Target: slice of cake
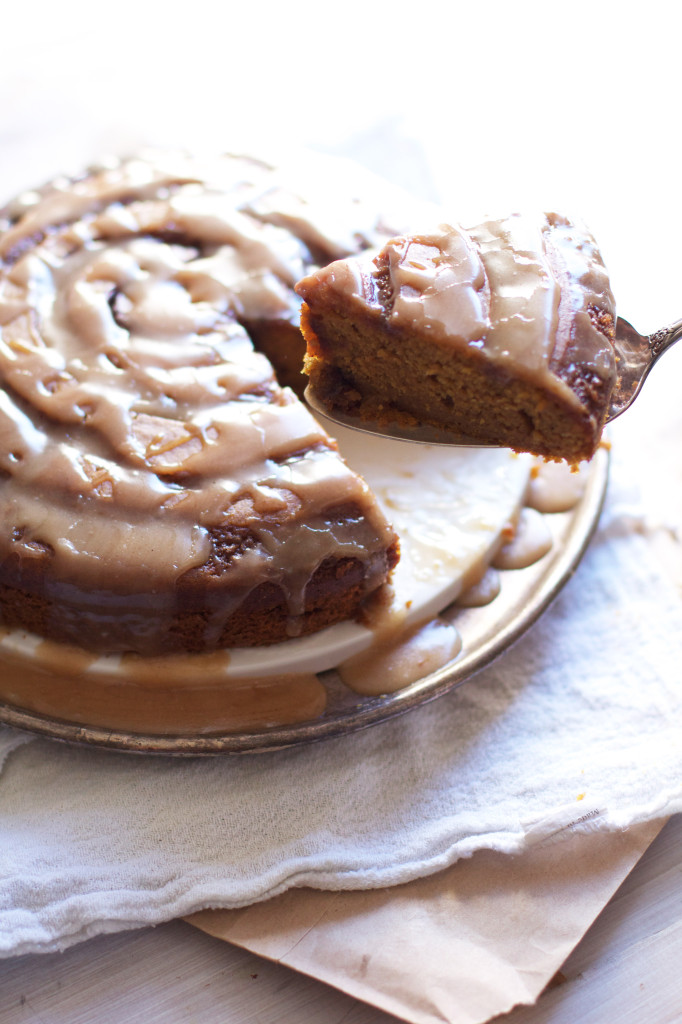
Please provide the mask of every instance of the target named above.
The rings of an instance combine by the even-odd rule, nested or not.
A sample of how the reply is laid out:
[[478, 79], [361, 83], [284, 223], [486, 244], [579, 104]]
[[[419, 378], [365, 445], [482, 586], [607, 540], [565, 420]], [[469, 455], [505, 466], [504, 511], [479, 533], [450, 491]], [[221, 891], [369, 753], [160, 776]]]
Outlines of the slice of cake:
[[259, 344], [283, 367], [297, 365], [287, 346], [301, 347], [295, 280], [320, 263], [357, 250], [383, 236], [378, 216], [348, 191], [339, 200], [340, 224], [324, 224], [321, 208], [295, 190], [268, 164], [238, 156], [196, 161], [183, 155], [156, 154], [113, 162], [21, 196], [0, 214], [0, 624], [102, 652], [129, 651], [150, 654], [276, 643], [354, 617], [369, 594], [385, 582], [397, 558], [397, 538], [366, 485], [343, 461], [334, 443], [290, 390], [281, 386]]
[[592, 456], [600, 439], [615, 378], [614, 336], [615, 306], [604, 265], [593, 238], [586, 230], [555, 213], [536, 219], [516, 215], [486, 222], [467, 231], [447, 225], [421, 235], [401, 236], [389, 240], [377, 255], [337, 261], [301, 280], [296, 289], [304, 301], [300, 323], [307, 342], [306, 370], [315, 401], [335, 413], [368, 421], [444, 428], [455, 441], [498, 445], [574, 463]]

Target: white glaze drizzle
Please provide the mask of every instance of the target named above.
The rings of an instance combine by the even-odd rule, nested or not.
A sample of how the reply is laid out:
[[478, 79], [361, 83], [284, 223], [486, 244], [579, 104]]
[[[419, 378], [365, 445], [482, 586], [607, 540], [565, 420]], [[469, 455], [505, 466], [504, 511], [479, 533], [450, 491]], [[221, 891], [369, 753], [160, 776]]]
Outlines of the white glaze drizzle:
[[[71, 587], [146, 593], [157, 589], [156, 610], [164, 614], [173, 604], [172, 586], [210, 557], [214, 533], [243, 525], [257, 538], [248, 551], [232, 558], [220, 571], [233, 581], [236, 601], [261, 581], [276, 581], [288, 596], [292, 616], [300, 615], [306, 582], [326, 558], [355, 557], [366, 563], [368, 588], [380, 581], [382, 554], [395, 538], [366, 485], [339, 457], [333, 442], [291, 392], [278, 386], [267, 359], [255, 351], [242, 321], [297, 323], [299, 303], [292, 285], [315, 261], [350, 254], [386, 236], [375, 205], [341, 191], [334, 218], [324, 216], [321, 196], [309, 198], [283, 183], [288, 175], [261, 161], [229, 156], [198, 161], [180, 154], [153, 154], [107, 163], [78, 180], [57, 180], [0, 211], [0, 487], [0, 559], [24, 565], [33, 557], [50, 561], [48, 576]], [[346, 527], [336, 509], [353, 509]]]
[[553, 462], [539, 461], [531, 472], [526, 504], [542, 513], [556, 513], [568, 511], [575, 506], [584, 493], [588, 464], [582, 463], [577, 467], [571, 467], [565, 462]]
[[407, 633], [388, 633], [366, 652], [344, 662], [338, 668], [338, 673], [345, 684], [356, 693], [368, 696], [395, 692], [440, 669], [454, 659], [461, 649], [462, 643], [461, 637], [453, 625], [437, 618]]
[[522, 508], [511, 539], [504, 544], [492, 560], [492, 567], [499, 570], [513, 570], [525, 568], [537, 561], [550, 551], [553, 543], [551, 532], [543, 516], [535, 510], [530, 508]]

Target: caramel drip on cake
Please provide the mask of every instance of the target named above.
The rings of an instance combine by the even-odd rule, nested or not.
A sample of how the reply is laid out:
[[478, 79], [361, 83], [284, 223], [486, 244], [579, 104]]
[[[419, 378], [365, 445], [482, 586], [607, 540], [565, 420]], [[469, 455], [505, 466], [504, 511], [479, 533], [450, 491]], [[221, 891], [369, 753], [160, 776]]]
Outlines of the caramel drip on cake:
[[5, 623], [100, 650], [130, 650], [149, 653], [279, 641], [353, 615], [366, 594], [382, 584], [396, 557], [396, 539], [364, 482], [342, 461], [333, 442], [289, 389], [278, 384], [270, 360], [254, 347], [252, 337], [283, 337], [300, 345], [295, 281], [315, 266], [375, 242], [381, 231], [376, 213], [350, 195], [338, 203], [343, 232], [313, 202], [282, 184], [283, 178], [272, 166], [237, 156], [204, 161], [158, 155], [115, 162], [75, 180], [60, 180], [18, 199], [0, 214], [0, 610]]

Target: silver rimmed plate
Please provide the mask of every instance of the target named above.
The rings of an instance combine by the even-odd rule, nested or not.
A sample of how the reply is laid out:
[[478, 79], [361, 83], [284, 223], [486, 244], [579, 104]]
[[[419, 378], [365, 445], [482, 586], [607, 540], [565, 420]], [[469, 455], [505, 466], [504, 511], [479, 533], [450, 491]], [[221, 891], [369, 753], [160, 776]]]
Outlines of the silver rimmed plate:
[[600, 449], [585, 473], [585, 487], [579, 502], [568, 512], [547, 514], [545, 518], [554, 540], [550, 552], [527, 568], [501, 572], [501, 591], [489, 604], [474, 608], [448, 608], [443, 615], [456, 626], [463, 640], [460, 655], [445, 667], [396, 692], [376, 697], [361, 697], [346, 688], [332, 669], [319, 675], [328, 695], [326, 709], [318, 718], [295, 725], [246, 732], [204, 735], [145, 735], [78, 724], [27, 711], [6, 703], [0, 705], [0, 722], [59, 740], [139, 753], [193, 756], [223, 753], [235, 754], [271, 751], [338, 736], [378, 723], [439, 697], [460, 685], [500, 655], [535, 622], [575, 571], [596, 527], [606, 491], [609, 460], [607, 449]]

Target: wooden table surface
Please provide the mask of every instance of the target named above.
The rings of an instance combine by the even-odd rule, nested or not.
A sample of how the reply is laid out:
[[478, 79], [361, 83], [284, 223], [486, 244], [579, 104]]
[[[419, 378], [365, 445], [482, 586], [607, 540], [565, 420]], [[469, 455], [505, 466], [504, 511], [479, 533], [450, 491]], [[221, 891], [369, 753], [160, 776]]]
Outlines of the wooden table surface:
[[[0, 1024], [125, 1024], [138, 1020], [151, 1024], [357, 1024], [386, 1024], [397, 1019], [306, 977], [204, 934], [180, 920], [153, 928], [99, 937], [59, 954], [33, 955], [0, 961]], [[498, 1020], [508, 1024], [677, 1024], [682, 1017], [682, 815], [670, 820], [564, 965], [561, 974], [534, 1007], [522, 1007]]]

